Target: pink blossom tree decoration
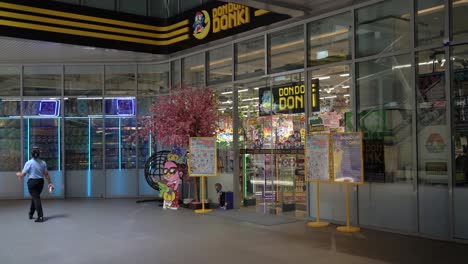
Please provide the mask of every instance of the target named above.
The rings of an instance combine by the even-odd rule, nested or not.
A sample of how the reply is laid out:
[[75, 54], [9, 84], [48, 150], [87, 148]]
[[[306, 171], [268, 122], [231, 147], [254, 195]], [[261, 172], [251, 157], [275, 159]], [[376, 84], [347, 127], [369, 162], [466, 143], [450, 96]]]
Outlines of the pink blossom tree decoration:
[[[151, 135], [156, 139], [155, 141], [163, 145], [188, 148], [190, 137], [207, 137], [214, 136], [218, 126], [218, 116], [216, 99], [213, 90], [205, 88], [186, 87], [174, 88], [169, 95], [158, 96], [156, 102], [149, 108], [149, 115], [141, 120], [141, 127], [135, 135], [146, 140]], [[198, 203], [198, 189], [197, 178], [194, 182], [195, 195], [195, 199]]]
[[213, 91], [207, 88], [182, 87], [173, 90], [169, 95], [158, 96], [157, 101], [150, 108], [149, 112], [150, 116], [142, 119], [141, 128], [137, 135], [145, 139], [151, 135], [161, 144], [169, 146], [188, 147], [190, 137], [196, 137], [213, 136], [217, 128], [218, 118], [217, 105]]

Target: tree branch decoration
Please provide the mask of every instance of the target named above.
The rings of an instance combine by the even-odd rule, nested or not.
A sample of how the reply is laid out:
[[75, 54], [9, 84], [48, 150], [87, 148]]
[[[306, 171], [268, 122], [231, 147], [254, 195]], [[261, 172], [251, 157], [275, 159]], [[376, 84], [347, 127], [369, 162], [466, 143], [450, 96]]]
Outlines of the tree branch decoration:
[[146, 139], [151, 135], [155, 138], [158, 143], [169, 146], [188, 147], [190, 137], [207, 137], [214, 136], [218, 123], [218, 118], [217, 105], [213, 91], [207, 88], [195, 88], [187, 86], [175, 89], [169, 95], [158, 96], [156, 102], [150, 107], [149, 116], [141, 120], [141, 127], [138, 132], [138, 137]]

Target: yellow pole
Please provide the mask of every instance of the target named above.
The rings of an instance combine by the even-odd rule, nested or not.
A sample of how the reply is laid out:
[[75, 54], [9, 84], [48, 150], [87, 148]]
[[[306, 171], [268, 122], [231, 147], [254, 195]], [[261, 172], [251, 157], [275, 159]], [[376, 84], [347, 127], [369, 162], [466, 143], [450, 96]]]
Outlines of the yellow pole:
[[337, 231], [349, 233], [359, 232], [360, 230], [360, 228], [359, 227], [355, 227], [350, 225], [350, 200], [349, 196], [350, 196], [349, 188], [350, 184], [346, 184], [346, 226], [341, 226], [337, 227]]
[[195, 213], [199, 214], [211, 212], [213, 210], [209, 209], [205, 209], [205, 203], [204, 205], [205, 199], [205, 192], [204, 188], [205, 182], [205, 176], [202, 176], [201, 179], [201, 197], [202, 209], [200, 210], [195, 210]]
[[350, 227], [350, 202], [349, 195], [350, 197], [349, 192], [349, 184], [346, 184], [346, 218], [347, 216], [346, 225], [348, 227]]
[[329, 225], [329, 223], [327, 222], [321, 222], [320, 219], [320, 193], [319, 189], [320, 189], [319, 185], [319, 181], [316, 181], [316, 221], [314, 222], [309, 222], [308, 221], [307, 226], [316, 228], [325, 227]]
[[320, 196], [319, 191], [320, 193], [319, 188], [320, 190], [319, 185], [319, 181], [317, 181], [316, 184], [316, 214], [317, 216], [316, 221], [319, 222], [320, 222], [320, 205], [319, 198]]
[[201, 178], [202, 182], [201, 185], [202, 201], [202, 210], [205, 211], [205, 204], [204, 206], [205, 199], [205, 195], [204, 191], [205, 179], [203, 175]]

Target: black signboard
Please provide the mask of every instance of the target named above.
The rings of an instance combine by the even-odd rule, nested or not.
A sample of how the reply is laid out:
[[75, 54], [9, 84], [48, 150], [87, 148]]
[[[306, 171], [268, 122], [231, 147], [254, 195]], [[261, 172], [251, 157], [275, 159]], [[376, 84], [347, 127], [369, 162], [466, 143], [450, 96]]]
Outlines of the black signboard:
[[304, 113], [305, 97], [305, 87], [304, 83], [298, 82], [296, 83], [291, 83], [278, 86], [275, 86], [270, 89], [270, 87], [259, 88], [259, 116], [275, 115], [281, 113]]
[[313, 113], [320, 112], [320, 97], [319, 90], [320, 88], [319, 83], [319, 79], [312, 79], [311, 82], [311, 104], [310, 102], [311, 112]]
[[207, 43], [211, 41], [230, 36], [289, 18], [289, 16], [256, 9], [242, 5], [217, 1], [212, 1], [199, 7], [167, 19], [134, 15], [77, 5], [73, 5], [54, 1], [20, 0], [0, 0], [0, 35], [4, 36], [39, 40], [89, 46], [161, 54], [167, 54]]

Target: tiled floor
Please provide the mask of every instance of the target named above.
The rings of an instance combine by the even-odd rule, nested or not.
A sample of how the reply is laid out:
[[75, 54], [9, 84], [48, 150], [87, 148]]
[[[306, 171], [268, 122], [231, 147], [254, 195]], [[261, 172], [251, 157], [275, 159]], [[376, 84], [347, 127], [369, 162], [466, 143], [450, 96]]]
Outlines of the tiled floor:
[[[0, 201], [0, 264], [55, 263], [59, 264], [84, 263], [90, 264], [107, 263], [117, 264], [124, 263], [153, 264], [188, 263], [192, 264], [205, 263], [247, 264], [304, 263], [325, 264], [342, 263], [350, 264], [383, 263], [468, 263], [468, 245], [430, 240], [377, 231], [365, 230], [357, 234], [347, 234], [337, 233], [333, 227], [318, 230], [305, 227], [304, 222], [270, 226], [257, 225], [212, 215], [196, 215], [192, 211], [184, 209], [178, 211], [164, 210], [155, 203], [136, 204], [134, 200], [50, 200], [44, 202], [45, 215], [48, 220], [44, 223], [35, 223], [27, 218], [28, 201]], [[270, 214], [264, 217], [275, 217]]]

